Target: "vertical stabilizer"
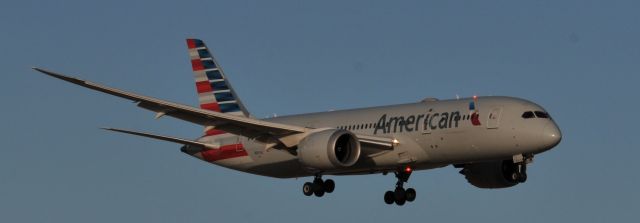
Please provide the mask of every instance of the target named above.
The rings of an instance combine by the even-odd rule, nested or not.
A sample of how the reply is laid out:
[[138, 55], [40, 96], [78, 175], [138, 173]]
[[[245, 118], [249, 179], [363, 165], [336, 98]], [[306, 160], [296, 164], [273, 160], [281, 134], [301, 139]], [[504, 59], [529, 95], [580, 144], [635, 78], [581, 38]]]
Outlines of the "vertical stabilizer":
[[187, 44], [194, 75], [199, 102], [201, 108], [208, 110], [242, 116], [249, 117], [249, 113], [242, 103], [237, 95], [234, 91], [225, 74], [220, 66], [202, 40], [196, 39], [187, 39]]

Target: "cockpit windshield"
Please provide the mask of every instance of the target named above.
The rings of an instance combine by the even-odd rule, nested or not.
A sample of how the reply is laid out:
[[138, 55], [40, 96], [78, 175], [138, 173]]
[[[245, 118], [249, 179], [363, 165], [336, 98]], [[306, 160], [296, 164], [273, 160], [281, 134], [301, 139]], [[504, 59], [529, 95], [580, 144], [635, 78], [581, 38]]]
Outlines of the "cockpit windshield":
[[524, 112], [522, 115], [522, 118], [527, 119], [531, 118], [535, 118], [534, 113], [531, 111], [526, 111], [528, 112]]
[[527, 111], [522, 114], [522, 118], [526, 119], [535, 118], [542, 118], [546, 119], [550, 118], [549, 114], [547, 112], [539, 111]]
[[541, 118], [550, 118], [549, 114], [545, 112], [540, 111], [536, 111], [534, 112], [536, 116], [536, 117]]

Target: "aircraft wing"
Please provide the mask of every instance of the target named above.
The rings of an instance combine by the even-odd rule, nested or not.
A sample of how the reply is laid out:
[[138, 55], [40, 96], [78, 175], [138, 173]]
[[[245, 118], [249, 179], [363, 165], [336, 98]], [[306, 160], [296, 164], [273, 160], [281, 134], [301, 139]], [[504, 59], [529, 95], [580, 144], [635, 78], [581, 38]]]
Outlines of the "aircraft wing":
[[[273, 143], [268, 140], [277, 139], [287, 147], [296, 146], [300, 139], [314, 129], [259, 120], [257, 119], [226, 114], [202, 109], [190, 106], [141, 95], [105, 86], [92, 82], [79, 79], [43, 69], [34, 67], [33, 69], [53, 77], [84, 87], [119, 97], [131, 100], [137, 103], [139, 107], [156, 112], [156, 118], [166, 115], [197, 124], [213, 129], [218, 129], [233, 134], [257, 139], [263, 141]], [[398, 143], [395, 139], [364, 135], [357, 135], [361, 142], [385, 147], [388, 149], [393, 149], [393, 144]], [[168, 139], [171, 137], [155, 137], [148, 135], [140, 134], [133, 134], [135, 135], [159, 139], [184, 144], [188, 144], [193, 143], [180, 139]], [[124, 130], [108, 129], [109, 130], [132, 134], [132, 133]]]
[[156, 112], [158, 117], [166, 115], [204, 126], [211, 126], [212, 128], [219, 129], [234, 134], [246, 136], [251, 138], [261, 136], [266, 134], [280, 136], [307, 132], [307, 128], [264, 121], [256, 119], [225, 114], [197, 108], [190, 106], [162, 100], [125, 91], [109, 87], [46, 70], [38, 68], [33, 69], [53, 77], [78, 85], [91, 89], [134, 101], [140, 107]]
[[186, 145], [197, 147], [212, 149], [217, 149], [221, 146], [220, 145], [214, 144], [210, 144], [181, 138], [168, 136], [158, 135], [149, 133], [127, 130], [123, 129], [111, 128], [102, 128], [102, 129], [110, 131], [118, 132], [128, 134], [160, 140], [165, 141]]

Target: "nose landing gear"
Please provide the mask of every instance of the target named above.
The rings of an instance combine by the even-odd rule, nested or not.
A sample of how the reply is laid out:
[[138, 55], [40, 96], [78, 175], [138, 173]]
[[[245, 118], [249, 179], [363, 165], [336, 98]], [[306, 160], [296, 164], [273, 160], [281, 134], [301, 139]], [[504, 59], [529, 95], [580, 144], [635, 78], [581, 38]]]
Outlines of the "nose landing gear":
[[395, 172], [395, 175], [398, 180], [396, 184], [396, 187], [394, 191], [386, 191], [384, 195], [384, 200], [386, 204], [392, 204], [394, 203], [400, 206], [404, 205], [407, 201], [410, 202], [414, 201], [416, 197], [416, 192], [414, 188], [409, 188], [405, 190], [403, 186], [408, 180], [412, 172], [411, 167], [406, 167], [405, 169], [399, 170]]
[[511, 173], [509, 177], [512, 182], [523, 183], [527, 180], [527, 164], [532, 162], [533, 160], [533, 155], [529, 154], [518, 154], [520, 155], [515, 155], [513, 158], [513, 164], [511, 167]]
[[323, 181], [320, 175], [318, 175], [314, 178], [313, 182], [306, 182], [303, 186], [303, 194], [307, 196], [315, 195], [317, 197], [321, 197], [326, 193], [331, 193], [334, 191], [335, 187], [335, 183], [333, 180], [329, 179]]

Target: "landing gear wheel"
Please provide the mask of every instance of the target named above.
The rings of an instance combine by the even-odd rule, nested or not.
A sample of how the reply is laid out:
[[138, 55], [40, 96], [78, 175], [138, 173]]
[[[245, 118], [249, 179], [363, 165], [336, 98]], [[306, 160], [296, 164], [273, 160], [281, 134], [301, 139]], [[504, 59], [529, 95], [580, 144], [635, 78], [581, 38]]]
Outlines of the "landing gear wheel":
[[335, 182], [333, 180], [329, 179], [328, 179], [324, 181], [323, 185], [324, 191], [328, 193], [332, 193], [334, 191], [335, 187]]
[[313, 193], [316, 197], [322, 197], [325, 193], [325, 192], [322, 187], [320, 187], [316, 189]]
[[416, 193], [415, 189], [411, 188], [405, 190], [403, 186], [408, 180], [412, 172], [412, 168], [409, 166], [402, 168], [398, 168], [396, 172], [395, 171], [395, 176], [397, 180], [396, 186], [394, 191], [387, 191], [384, 196], [384, 200], [386, 204], [390, 204], [394, 203], [400, 206], [404, 205], [407, 201], [410, 202], [414, 201], [416, 197]]
[[414, 201], [416, 197], [416, 193], [415, 189], [411, 188], [408, 188], [405, 192], [405, 197], [408, 202], [410, 202]]
[[325, 193], [324, 184], [321, 178], [315, 178], [313, 184], [313, 192], [316, 197], [322, 197], [324, 194]]
[[303, 194], [307, 196], [312, 196], [310, 195], [314, 194], [314, 184], [309, 182], [306, 182], [303, 186]]
[[513, 182], [519, 182], [519, 174], [517, 172], [513, 172], [511, 175], [511, 179], [509, 179]]
[[405, 199], [401, 199], [399, 200], [395, 200], [395, 203], [400, 206], [404, 205], [406, 202], [406, 200]]
[[397, 187], [394, 192], [394, 197], [396, 204], [401, 205], [403, 205], [406, 201], [406, 191], [401, 187]]
[[519, 183], [523, 183], [526, 182], [527, 178], [527, 176], [526, 172], [522, 172], [524, 173], [520, 173], [517, 178], [517, 180]]
[[385, 203], [390, 205], [394, 203], [395, 201], [394, 192], [390, 191], [386, 191], [384, 195], [384, 199]]
[[527, 179], [526, 163], [516, 163], [518, 164], [514, 164], [511, 168], [512, 168], [511, 173], [509, 177], [511, 182], [518, 183], [524, 183]]

